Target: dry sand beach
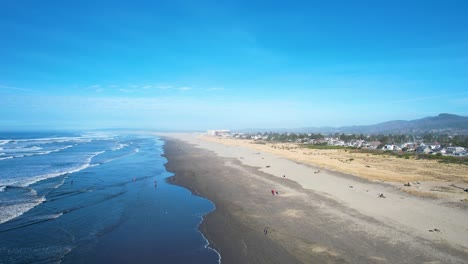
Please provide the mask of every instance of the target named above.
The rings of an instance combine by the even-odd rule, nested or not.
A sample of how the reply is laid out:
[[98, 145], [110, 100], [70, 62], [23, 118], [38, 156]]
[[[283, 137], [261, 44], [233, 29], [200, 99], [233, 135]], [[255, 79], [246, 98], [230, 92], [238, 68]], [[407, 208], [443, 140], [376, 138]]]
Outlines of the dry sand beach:
[[[466, 187], [467, 166], [453, 165], [438, 166], [421, 161], [399, 159], [392, 164], [391, 157], [353, 156], [353, 162], [343, 162], [350, 159], [347, 152], [326, 153], [322, 151], [297, 149], [291, 147], [254, 144], [246, 141], [212, 138], [186, 134], [169, 134], [164, 136], [166, 140], [165, 153], [168, 159], [167, 169], [175, 174], [173, 182], [184, 186], [214, 202], [217, 210], [206, 217], [200, 228], [213, 245], [221, 254], [223, 263], [465, 263], [468, 258], [468, 211], [466, 207], [467, 193], [457, 189], [441, 192], [433, 198], [420, 197], [401, 190], [402, 182], [421, 181], [417, 186], [411, 186], [415, 192], [435, 192], [433, 186], [446, 186], [453, 183]], [[444, 171], [450, 178], [444, 182]], [[272, 195], [271, 190], [278, 191], [278, 195]], [[386, 198], [378, 198], [379, 194], [383, 194]], [[422, 162], [418, 167], [414, 162]]]

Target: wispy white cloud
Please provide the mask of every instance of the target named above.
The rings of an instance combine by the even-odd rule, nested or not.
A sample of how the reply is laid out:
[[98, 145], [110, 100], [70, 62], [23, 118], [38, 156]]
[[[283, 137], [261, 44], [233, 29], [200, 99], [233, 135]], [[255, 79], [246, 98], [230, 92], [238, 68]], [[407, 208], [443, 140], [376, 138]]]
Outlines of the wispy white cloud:
[[[94, 84], [87, 87], [88, 89], [92, 89], [96, 91], [99, 90], [99, 92], [105, 91], [104, 87], [105, 88], [114, 89], [118, 91], [127, 93], [132, 92], [136, 93], [148, 91], [153, 89], [166, 90], [176, 90], [184, 92], [189, 91], [195, 89], [191, 86], [176, 86], [169, 84], [148, 84], [142, 83], [144, 84], [112, 84], [104, 86], [100, 84]], [[224, 90], [224, 88], [220, 87], [212, 87], [205, 90], [208, 91], [217, 91]]]
[[186, 86], [182, 86], [184, 87], [179, 87], [178, 90], [183, 91], [187, 91], [192, 90], [192, 87]]
[[33, 90], [25, 88], [17, 87], [13, 86], [1, 85], [0, 83], [0, 89], [5, 90], [11, 90], [22, 91], [29, 92], [33, 91]]

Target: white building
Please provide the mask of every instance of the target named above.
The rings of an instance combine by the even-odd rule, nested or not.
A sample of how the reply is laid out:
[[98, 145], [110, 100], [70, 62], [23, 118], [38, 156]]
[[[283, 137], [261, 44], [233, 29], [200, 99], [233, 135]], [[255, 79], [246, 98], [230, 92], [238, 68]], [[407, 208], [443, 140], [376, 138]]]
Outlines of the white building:
[[455, 146], [453, 147], [447, 147], [446, 149], [446, 153], [451, 154], [458, 154], [466, 151], [464, 147], [459, 147]]
[[230, 134], [230, 131], [228, 130], [207, 130], [207, 134], [211, 136], [226, 136]]

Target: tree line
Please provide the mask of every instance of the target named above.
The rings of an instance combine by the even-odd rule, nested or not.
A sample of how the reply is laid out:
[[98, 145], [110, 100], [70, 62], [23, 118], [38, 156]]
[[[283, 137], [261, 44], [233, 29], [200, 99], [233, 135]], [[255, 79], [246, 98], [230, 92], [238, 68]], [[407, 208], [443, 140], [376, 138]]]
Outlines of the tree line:
[[400, 144], [410, 142], [438, 143], [447, 146], [459, 146], [468, 148], [468, 135], [452, 135], [446, 134], [428, 133], [416, 135], [408, 134], [390, 134], [386, 135], [382, 134], [375, 135], [353, 134], [336, 133], [327, 135], [310, 133], [286, 133], [264, 132], [263, 133], [249, 134], [246, 138], [251, 138], [255, 136], [262, 136], [263, 139], [267, 141], [278, 142], [295, 142], [299, 140], [306, 141], [323, 139], [329, 137], [337, 138], [346, 142], [354, 140], [377, 141], [381, 142], [383, 144]]

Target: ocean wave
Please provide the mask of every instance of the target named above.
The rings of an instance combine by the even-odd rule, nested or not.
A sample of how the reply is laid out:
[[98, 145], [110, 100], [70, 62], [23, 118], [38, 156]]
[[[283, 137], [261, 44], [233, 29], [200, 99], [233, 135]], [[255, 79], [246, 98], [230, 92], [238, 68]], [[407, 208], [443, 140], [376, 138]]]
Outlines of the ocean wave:
[[[0, 192], [4, 192], [8, 190], [9, 189], [22, 189], [26, 191], [28, 191], [24, 193], [32, 197], [36, 197], [37, 195], [37, 191], [29, 187], [16, 186], [12, 185], [2, 185], [0, 188], [2, 188], [2, 191]], [[10, 202], [15, 203], [19, 201], [17, 200], [10, 200], [12, 201], [7, 201]], [[6, 201], [2, 201], [2, 204], [8, 203]], [[18, 200], [21, 202], [24, 200]]]
[[7, 148], [3, 148], [2, 151], [7, 152], [24, 152], [37, 151], [43, 149], [42, 147], [34, 146], [30, 147], [21, 147]]
[[20, 139], [11, 139], [5, 140], [8, 142], [25, 142], [44, 141], [48, 141], [52, 143], [59, 142], [64, 142], [68, 141], [85, 139], [89, 139], [89, 137], [49, 137], [45, 138], [38, 138]]
[[4, 192], [6, 188], [6, 186], [0, 186], [0, 192]]
[[119, 143], [119, 145], [111, 149], [112, 151], [116, 151], [128, 146], [128, 144], [125, 144]]
[[213, 247], [212, 246], [209, 241], [205, 236], [200, 230], [200, 226], [203, 221], [203, 216], [198, 216], [200, 217], [200, 221], [197, 226], [196, 230], [200, 233], [202, 237], [205, 241], [205, 243], [204, 248], [212, 251], [216, 253], [218, 257], [218, 264], [221, 264], [221, 254]]
[[12, 159], [14, 157], [12, 156], [9, 156], [5, 157], [1, 157], [0, 160]]
[[84, 162], [84, 163], [68, 170], [55, 172], [44, 174], [32, 176], [25, 178], [15, 178], [7, 180], [0, 181], [0, 185], [12, 186], [21, 187], [27, 187], [40, 181], [61, 176], [63, 175], [75, 173], [83, 170], [89, 167], [98, 165], [91, 164], [92, 159], [98, 155], [103, 153], [106, 151], [99, 151], [101, 152], [96, 152], [88, 157]]
[[33, 156], [46, 155], [52, 153], [58, 152], [75, 146], [76, 145], [69, 145], [64, 147], [52, 150], [49, 150], [40, 152], [36, 152], [25, 154], [24, 153], [22, 154], [11, 156], [3, 158], [0, 158], [0, 160], [4, 159], [17, 158], [29, 157]]
[[2, 206], [2, 210], [0, 210], [0, 224], [4, 223], [18, 217], [22, 215], [36, 206], [46, 201], [45, 197], [37, 197], [39, 198], [32, 199], [32, 200], [19, 202], [15, 204], [4, 206]]
[[[61, 143], [77, 143], [75, 144], [83, 143], [87, 143], [91, 142], [97, 138], [79, 137], [54, 137], [52, 138], [43, 138], [21, 139], [14, 139], [4, 140], [3, 144], [1, 144], [3, 148], [7, 148], [13, 149], [13, 151], [23, 150], [27, 150], [27, 148], [21, 147], [14, 147], [23, 145], [24, 146], [33, 145], [36, 147], [50, 144]], [[32, 149], [29, 151], [34, 151], [39, 149]]]
[[118, 159], [130, 156], [135, 154], [139, 152], [139, 149], [137, 148], [133, 150], [133, 152], [128, 154], [117, 157], [110, 159], [104, 161], [97, 164], [94, 164], [92, 165], [93, 167], [96, 166], [110, 162]]
[[70, 148], [74, 147], [74, 145], [70, 145], [60, 148], [52, 150], [37, 153], [34, 155], [44, 155], [52, 153], [57, 152]]
[[[8, 181], [2, 183], [2, 192], [4, 192], [6, 188], [24, 188], [29, 189], [30, 195], [34, 197], [37, 196], [37, 192], [33, 189], [28, 187], [29, 186], [40, 181], [56, 177], [81, 171], [91, 166], [91, 160], [96, 156], [105, 152], [106, 151], [100, 151], [102, 152], [97, 152], [87, 158], [86, 162], [80, 166], [70, 169], [71, 170], [57, 172], [39, 175], [27, 178], [19, 179], [10, 179], [8, 184]], [[14, 203], [14, 204], [2, 206], [0, 212], [0, 224], [9, 221], [22, 215], [36, 206], [44, 202], [46, 198], [40, 197], [29, 200], [9, 201]], [[57, 188], [65, 182], [61, 181], [55, 188]]]
[[53, 214], [37, 216], [31, 219], [37, 221], [45, 220], [49, 220], [56, 219], [62, 216], [63, 214], [63, 212], [59, 212], [61, 213]]
[[65, 178], [62, 178], [62, 180], [52, 188], [56, 189], [63, 185], [65, 181]]
[[10, 140], [0, 140], [0, 145], [4, 145], [10, 142]]
[[27, 179], [23, 179], [23, 180], [18, 182], [18, 186], [25, 187], [29, 186], [43, 180], [49, 179], [68, 174], [76, 173], [89, 167], [90, 166], [89, 162], [78, 167], [65, 171], [56, 172], [52, 173], [34, 176]]

